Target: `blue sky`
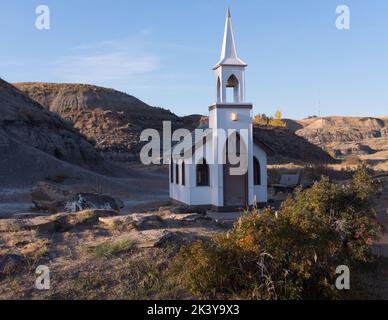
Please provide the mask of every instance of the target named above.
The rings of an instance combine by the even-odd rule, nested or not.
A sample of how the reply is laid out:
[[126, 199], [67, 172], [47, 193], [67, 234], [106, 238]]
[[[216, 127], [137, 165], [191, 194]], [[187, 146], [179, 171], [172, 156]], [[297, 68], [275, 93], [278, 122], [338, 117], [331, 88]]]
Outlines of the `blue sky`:
[[[212, 68], [219, 60], [226, 8], [231, 7], [234, 28], [239, 56], [249, 64], [246, 76], [246, 99], [255, 104], [255, 113], [273, 114], [279, 108], [285, 117], [301, 118], [311, 115], [346, 115], [377, 116], [388, 115], [388, 1], [384, 0], [265, 0], [144, 0], [140, 1], [124, 0], [0, 0], [0, 76], [9, 82], [34, 81], [87, 83], [110, 87], [132, 94], [152, 105], [168, 108], [180, 115], [196, 113], [207, 114], [208, 106], [215, 101], [215, 86]], [[51, 30], [39, 31], [34, 26], [36, 17], [35, 8], [41, 4], [48, 5], [51, 11]], [[347, 4], [351, 11], [351, 27], [349, 31], [338, 31], [335, 26], [337, 5]]]

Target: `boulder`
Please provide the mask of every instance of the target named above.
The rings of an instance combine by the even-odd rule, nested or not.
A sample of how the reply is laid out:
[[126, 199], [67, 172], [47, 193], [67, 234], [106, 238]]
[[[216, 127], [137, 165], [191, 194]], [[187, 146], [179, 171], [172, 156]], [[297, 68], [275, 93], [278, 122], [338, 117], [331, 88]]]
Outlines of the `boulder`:
[[69, 191], [58, 187], [52, 184], [45, 182], [40, 182], [35, 186], [34, 186], [31, 193], [32, 201], [37, 209], [52, 212], [52, 213], [60, 211], [64, 208], [66, 204], [74, 195]]
[[124, 207], [124, 203], [120, 200], [106, 195], [102, 195], [91, 193], [76, 193], [46, 182], [39, 182], [32, 190], [31, 197], [32, 195], [32, 201], [35, 205], [37, 209], [46, 211], [53, 213], [66, 211], [67, 212], [77, 212], [89, 209], [99, 209], [120, 211]]

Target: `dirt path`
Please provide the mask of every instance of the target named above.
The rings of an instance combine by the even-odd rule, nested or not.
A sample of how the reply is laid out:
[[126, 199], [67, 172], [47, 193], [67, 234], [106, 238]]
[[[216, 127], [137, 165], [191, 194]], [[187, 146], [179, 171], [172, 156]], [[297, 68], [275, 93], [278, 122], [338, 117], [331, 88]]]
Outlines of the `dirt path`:
[[[81, 177], [69, 176], [64, 182], [58, 185], [82, 192], [96, 192], [108, 195], [123, 201], [125, 205], [123, 213], [133, 212], [139, 210], [146, 210], [162, 206], [169, 200], [168, 189], [168, 174], [166, 168], [161, 166], [148, 166], [125, 164], [113, 164], [111, 177], [102, 175], [87, 179]], [[32, 186], [26, 186], [18, 188], [13, 187], [11, 188], [4, 187], [0, 189], [0, 217], [20, 213], [28, 212], [34, 206], [31, 199], [31, 194]]]

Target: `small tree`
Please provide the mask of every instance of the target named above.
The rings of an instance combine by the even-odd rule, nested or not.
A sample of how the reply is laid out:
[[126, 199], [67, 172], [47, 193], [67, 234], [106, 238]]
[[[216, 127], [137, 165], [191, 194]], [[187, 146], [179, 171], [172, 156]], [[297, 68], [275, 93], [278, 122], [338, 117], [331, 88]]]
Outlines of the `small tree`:
[[282, 121], [282, 115], [281, 111], [277, 110], [275, 114], [274, 119], [271, 119], [270, 124], [271, 126], [278, 127], [285, 127], [287, 126], [286, 122]]
[[269, 120], [267, 116], [266, 115], [266, 114], [261, 114], [256, 115], [254, 120], [255, 124], [260, 125], [268, 125]]

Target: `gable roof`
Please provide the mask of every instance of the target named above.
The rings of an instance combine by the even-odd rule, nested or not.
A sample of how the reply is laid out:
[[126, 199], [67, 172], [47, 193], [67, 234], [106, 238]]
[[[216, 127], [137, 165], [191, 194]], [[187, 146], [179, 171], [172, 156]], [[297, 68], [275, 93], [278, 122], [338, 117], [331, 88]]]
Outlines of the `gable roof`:
[[[260, 147], [268, 156], [273, 156], [274, 154], [274, 150], [267, 144], [258, 138], [257, 136], [253, 135], [253, 143]], [[190, 133], [191, 137], [191, 143], [187, 148], [187, 149], [192, 148], [193, 153], [199, 147], [201, 142], [203, 142], [202, 138], [196, 141], [196, 139], [195, 130]], [[205, 130], [203, 131], [208, 130], [208, 133], [203, 137], [207, 137], [212, 134], [212, 130], [210, 129], [208, 124], [203, 124], [198, 127], [198, 129]], [[173, 142], [171, 148], [168, 152], [170, 155], [173, 150], [174, 152], [174, 147], [181, 142]]]

